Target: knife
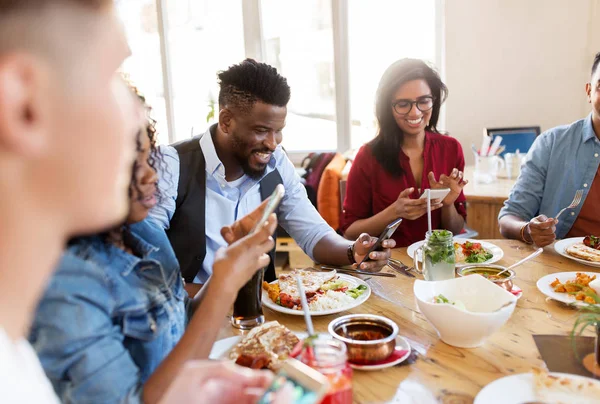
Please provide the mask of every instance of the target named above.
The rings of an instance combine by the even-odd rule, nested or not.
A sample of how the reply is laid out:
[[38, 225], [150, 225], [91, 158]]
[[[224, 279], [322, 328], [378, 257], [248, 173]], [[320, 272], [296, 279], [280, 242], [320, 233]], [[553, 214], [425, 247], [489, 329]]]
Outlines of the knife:
[[353, 274], [368, 275], [372, 276], [391, 277], [396, 277], [396, 275], [391, 273], [376, 272], [372, 272], [357, 270], [348, 269], [340, 268], [326, 266], [320, 265], [321, 269], [328, 270], [335, 270], [338, 272], [348, 274]]

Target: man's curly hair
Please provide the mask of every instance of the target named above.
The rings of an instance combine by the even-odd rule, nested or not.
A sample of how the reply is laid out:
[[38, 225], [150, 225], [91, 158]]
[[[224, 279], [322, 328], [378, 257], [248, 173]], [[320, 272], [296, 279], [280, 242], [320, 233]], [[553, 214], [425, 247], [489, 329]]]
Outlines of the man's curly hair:
[[275, 68], [267, 64], [258, 62], [252, 59], [247, 59], [240, 63], [229, 67], [229, 70], [218, 72], [218, 79], [220, 86], [220, 91], [218, 99], [220, 108], [235, 108], [243, 112], [249, 112], [257, 101], [267, 104], [282, 107], [286, 106], [290, 99], [291, 93], [290, 88], [285, 78], [279, 74]]

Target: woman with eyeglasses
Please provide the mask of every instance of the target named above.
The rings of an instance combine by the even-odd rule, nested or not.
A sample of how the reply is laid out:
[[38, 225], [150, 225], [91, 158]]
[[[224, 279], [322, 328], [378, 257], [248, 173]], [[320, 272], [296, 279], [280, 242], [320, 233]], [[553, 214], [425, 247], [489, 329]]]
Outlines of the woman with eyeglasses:
[[465, 198], [462, 191], [467, 181], [463, 178], [464, 156], [460, 143], [454, 138], [441, 134], [437, 128], [441, 105], [446, 99], [448, 90], [436, 71], [423, 61], [414, 59], [402, 59], [391, 65], [384, 73], [379, 84], [376, 99], [376, 113], [379, 129], [376, 137], [360, 149], [353, 163], [348, 178], [342, 220], [342, 230], [347, 238], [352, 239], [365, 232], [377, 237], [388, 224], [398, 218], [404, 218], [403, 222], [393, 236], [398, 247], [406, 246], [423, 239], [428, 228], [426, 199], [418, 199], [426, 189], [450, 188], [450, 192], [443, 200], [435, 199], [431, 201], [433, 229], [446, 229], [456, 234], [462, 231], [466, 217]]

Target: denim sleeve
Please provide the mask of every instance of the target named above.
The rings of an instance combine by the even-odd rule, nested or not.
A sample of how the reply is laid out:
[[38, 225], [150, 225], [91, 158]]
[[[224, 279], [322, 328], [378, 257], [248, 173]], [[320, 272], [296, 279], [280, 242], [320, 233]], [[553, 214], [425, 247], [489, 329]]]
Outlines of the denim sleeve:
[[110, 314], [110, 304], [114, 301], [103, 279], [99, 277], [95, 279], [85, 274], [85, 276], [55, 276], [38, 308], [32, 329], [30, 340], [40, 359], [45, 371], [62, 401], [66, 403], [142, 403], [142, 389], [139, 370], [123, 343], [123, 337], [118, 326], [113, 323]]
[[306, 190], [300, 181], [300, 178], [291, 162], [283, 152], [281, 157], [277, 157], [282, 161], [277, 166], [283, 181], [285, 189], [285, 195], [277, 211], [279, 223], [286, 231], [297, 243], [310, 258], [314, 260], [313, 250], [316, 245], [326, 234], [331, 233], [336, 234], [335, 232], [320, 215], [310, 201], [307, 196]]
[[509, 195], [509, 199], [505, 203], [499, 214], [498, 220], [507, 215], [513, 215], [525, 220], [529, 220], [538, 215], [544, 191], [545, 182], [548, 170], [549, 159], [551, 152], [551, 131], [541, 135], [537, 138], [527, 154], [525, 162], [521, 168], [521, 173]]
[[176, 203], [180, 171], [179, 158], [177, 151], [173, 147], [166, 145], [161, 145], [160, 150], [164, 163], [157, 168], [159, 177], [158, 186], [160, 193], [160, 198], [154, 208], [150, 211], [149, 216], [164, 229], [168, 230], [170, 226], [170, 222], [176, 209]]

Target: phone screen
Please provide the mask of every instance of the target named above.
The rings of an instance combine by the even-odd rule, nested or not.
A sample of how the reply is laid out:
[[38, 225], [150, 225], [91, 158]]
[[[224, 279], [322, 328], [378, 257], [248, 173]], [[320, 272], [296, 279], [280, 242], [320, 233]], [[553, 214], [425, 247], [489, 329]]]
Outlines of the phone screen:
[[274, 381], [258, 403], [261, 404], [279, 403], [302, 404], [315, 404], [320, 402], [321, 394], [308, 388], [295, 379], [290, 377], [285, 371], [282, 371], [276, 375]]
[[394, 233], [399, 226], [403, 219], [399, 218], [387, 226], [386, 227], [379, 237], [376, 243], [370, 248], [368, 252], [363, 259], [359, 264], [359, 265], [365, 262], [370, 260], [369, 255], [372, 251], [374, 251], [380, 248], [383, 241], [390, 238]]

